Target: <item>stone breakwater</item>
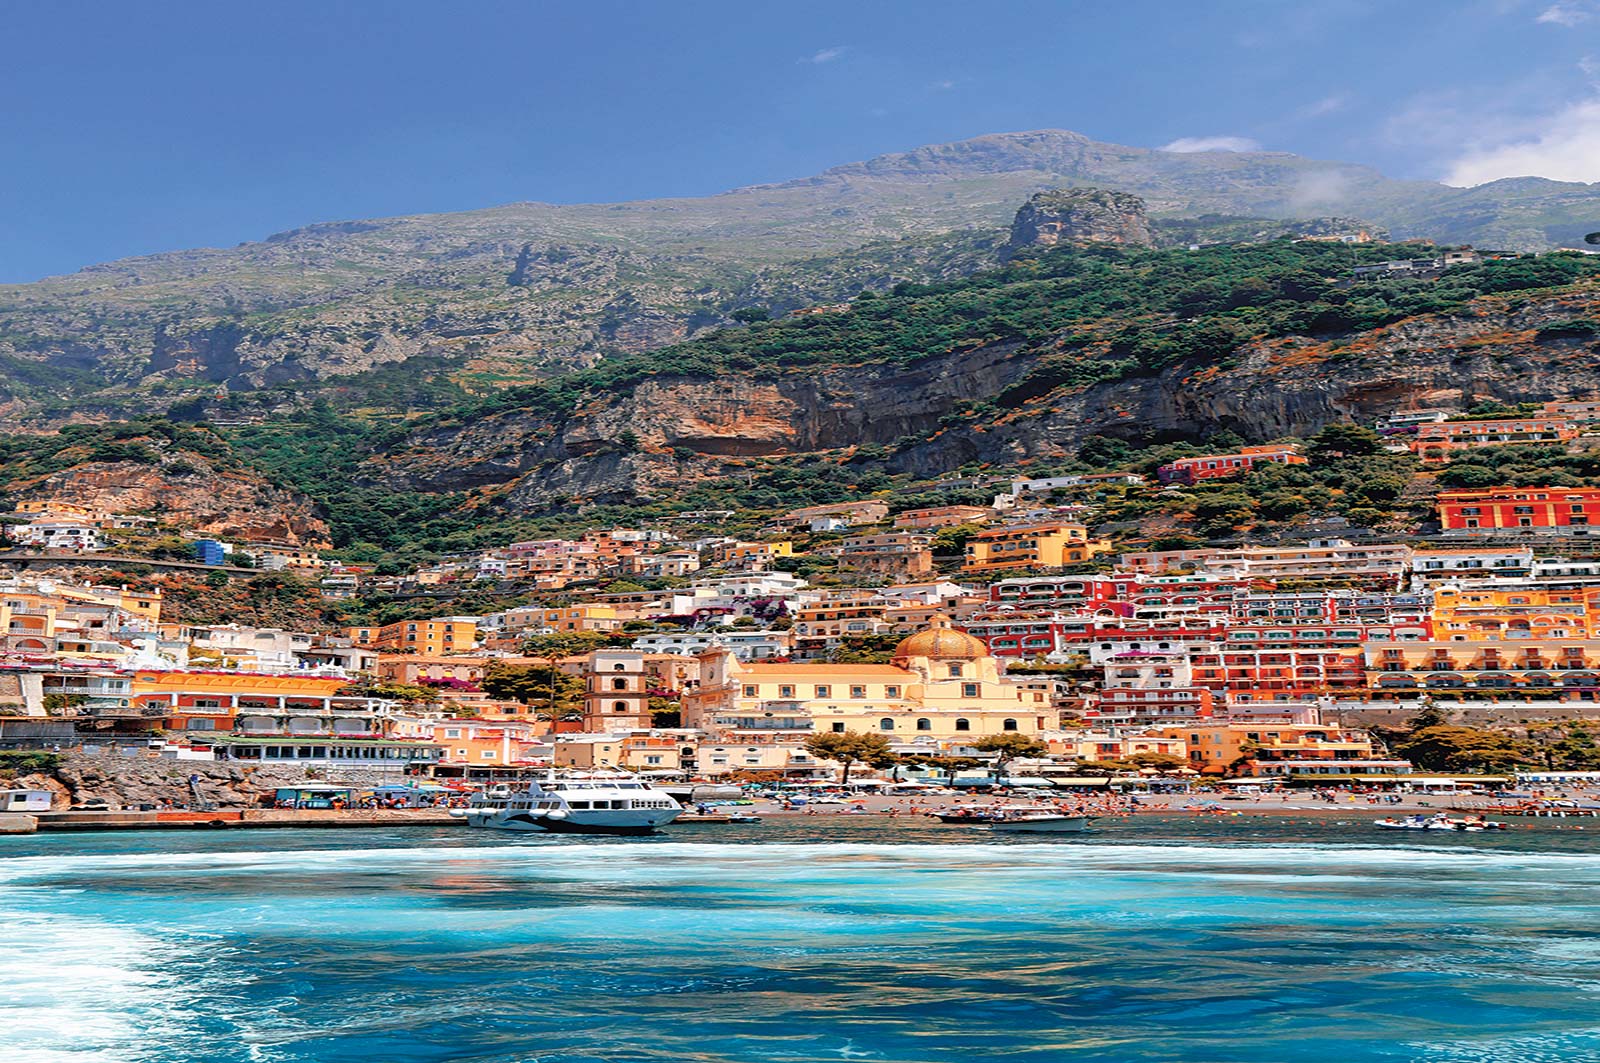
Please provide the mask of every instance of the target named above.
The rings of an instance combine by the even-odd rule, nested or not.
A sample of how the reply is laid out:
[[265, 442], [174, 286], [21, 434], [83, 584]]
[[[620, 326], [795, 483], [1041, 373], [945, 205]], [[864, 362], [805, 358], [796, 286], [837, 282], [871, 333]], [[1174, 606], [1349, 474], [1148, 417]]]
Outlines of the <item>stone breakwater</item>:
[[399, 775], [337, 769], [331, 772], [286, 765], [246, 765], [234, 762], [179, 761], [164, 758], [133, 756], [107, 751], [96, 754], [68, 753], [55, 771], [21, 776], [8, 785], [17, 788], [50, 790], [53, 810], [64, 810], [76, 805], [102, 805], [108, 811], [139, 810], [145, 806], [187, 806], [202, 802], [222, 810], [256, 808], [276, 789], [317, 781], [370, 785], [401, 782]]

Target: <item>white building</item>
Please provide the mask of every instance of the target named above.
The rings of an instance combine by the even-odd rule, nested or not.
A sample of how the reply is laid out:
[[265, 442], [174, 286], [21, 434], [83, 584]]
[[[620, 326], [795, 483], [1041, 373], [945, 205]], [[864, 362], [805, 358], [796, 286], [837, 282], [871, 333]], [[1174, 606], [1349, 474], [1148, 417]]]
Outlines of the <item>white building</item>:
[[35, 521], [28, 524], [15, 526], [12, 530], [12, 538], [20, 544], [51, 549], [93, 552], [104, 548], [105, 542], [98, 529], [91, 525], [72, 521]]
[[788, 632], [772, 630], [756, 631], [740, 631], [652, 633], [640, 636], [632, 644], [632, 648], [648, 653], [668, 654], [692, 657], [714, 646], [727, 647], [739, 660], [760, 660], [788, 656], [791, 648], [791, 638]]

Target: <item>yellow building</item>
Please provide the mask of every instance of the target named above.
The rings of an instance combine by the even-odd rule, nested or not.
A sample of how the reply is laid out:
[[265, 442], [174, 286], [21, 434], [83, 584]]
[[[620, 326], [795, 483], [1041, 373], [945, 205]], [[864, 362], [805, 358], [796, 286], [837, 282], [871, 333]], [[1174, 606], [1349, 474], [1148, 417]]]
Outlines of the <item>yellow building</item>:
[[58, 598], [66, 602], [89, 604], [116, 608], [153, 626], [159, 623], [162, 604], [162, 593], [160, 589], [142, 590], [130, 590], [124, 587], [58, 585], [53, 587], [48, 597]]
[[683, 724], [748, 742], [791, 743], [817, 732], [876, 732], [899, 741], [951, 742], [1007, 732], [1034, 735], [1046, 727], [1052, 708], [1044, 692], [1024, 690], [1000, 677], [998, 663], [981, 640], [951, 629], [941, 616], [933, 627], [902, 640], [888, 664], [775, 663], [739, 661], [730, 650], [716, 648], [701, 654], [701, 685], [684, 696]]
[[1414, 696], [1419, 693], [1521, 692], [1523, 696], [1589, 700], [1600, 698], [1600, 639], [1552, 638], [1535, 639], [1458, 639], [1404, 642], [1374, 641], [1363, 644], [1368, 686], [1373, 697]]
[[1084, 562], [1111, 549], [1110, 541], [1090, 539], [1086, 525], [1059, 522], [1000, 527], [977, 534], [968, 541], [963, 571], [969, 573], [985, 573], [1010, 569], [1057, 568]]
[[352, 627], [346, 632], [357, 646], [392, 652], [414, 653], [429, 656], [447, 656], [470, 651], [476, 642], [476, 617], [447, 617], [424, 620], [401, 621], [377, 627]]
[[1517, 589], [1443, 586], [1434, 591], [1434, 632], [1438, 639], [1494, 640], [1541, 638], [1593, 638], [1600, 634], [1600, 588], [1528, 585]]
[[554, 766], [560, 768], [585, 769], [614, 769], [621, 766], [628, 748], [622, 736], [607, 734], [561, 734], [552, 736]]
[[542, 626], [558, 633], [573, 632], [610, 632], [620, 630], [625, 619], [616, 606], [601, 604], [583, 604], [554, 608], [532, 610], [531, 625], [536, 628]]

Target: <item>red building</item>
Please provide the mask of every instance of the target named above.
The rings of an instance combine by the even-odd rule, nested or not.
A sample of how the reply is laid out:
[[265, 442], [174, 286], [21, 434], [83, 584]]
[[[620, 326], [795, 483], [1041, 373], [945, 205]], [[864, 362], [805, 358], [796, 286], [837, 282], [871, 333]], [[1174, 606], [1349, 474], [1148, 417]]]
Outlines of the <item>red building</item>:
[[1600, 489], [1555, 487], [1496, 487], [1490, 488], [1441, 492], [1436, 501], [1442, 531], [1468, 534], [1487, 534], [1506, 530], [1557, 533], [1570, 529], [1576, 534], [1600, 522]]
[[1246, 447], [1234, 453], [1210, 455], [1183, 458], [1158, 468], [1157, 475], [1162, 484], [1190, 484], [1204, 480], [1228, 477], [1247, 473], [1257, 465], [1269, 463], [1288, 464], [1305, 464], [1308, 459], [1300, 455], [1292, 445]]

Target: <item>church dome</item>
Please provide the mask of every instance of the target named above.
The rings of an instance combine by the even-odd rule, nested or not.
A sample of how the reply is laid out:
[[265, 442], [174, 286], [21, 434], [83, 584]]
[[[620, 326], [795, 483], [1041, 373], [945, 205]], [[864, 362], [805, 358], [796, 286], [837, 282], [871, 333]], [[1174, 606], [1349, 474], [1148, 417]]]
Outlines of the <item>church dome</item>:
[[941, 617], [936, 617], [929, 628], [905, 638], [895, 649], [894, 658], [922, 657], [933, 659], [957, 659], [968, 660], [989, 656], [988, 648], [980, 639], [949, 627], [948, 621]]

